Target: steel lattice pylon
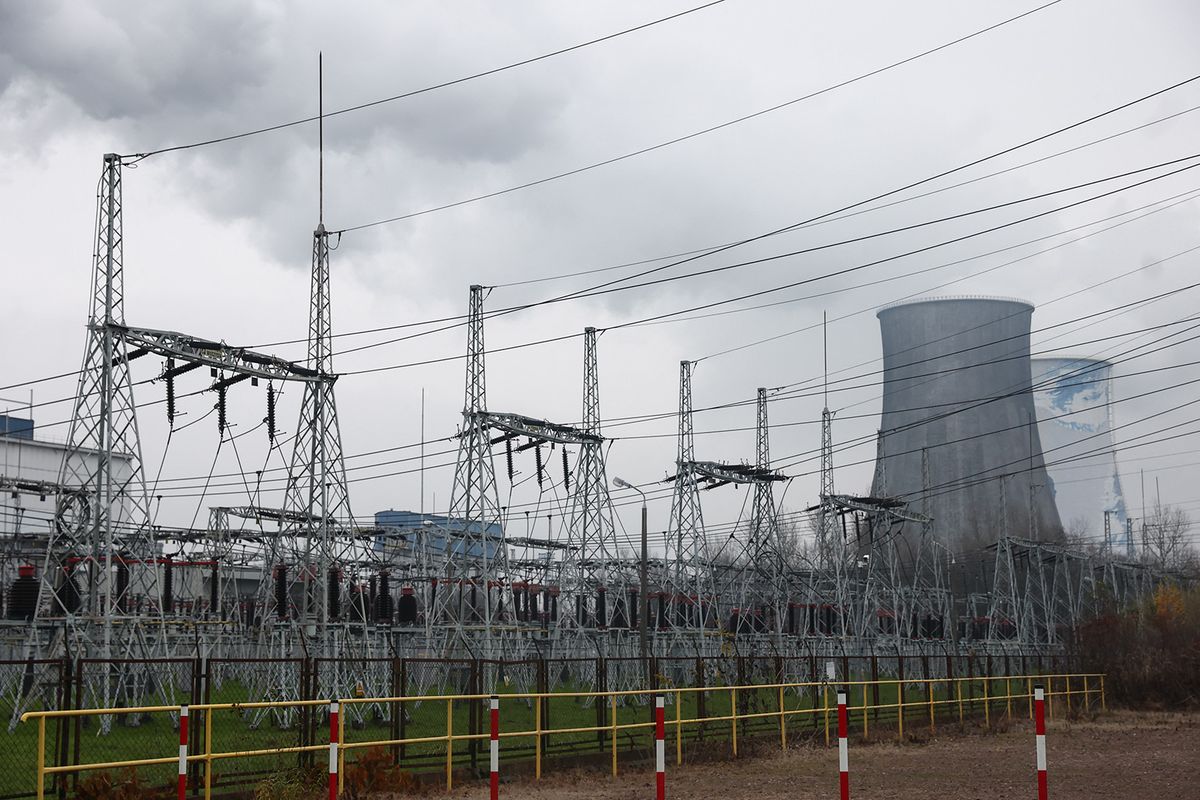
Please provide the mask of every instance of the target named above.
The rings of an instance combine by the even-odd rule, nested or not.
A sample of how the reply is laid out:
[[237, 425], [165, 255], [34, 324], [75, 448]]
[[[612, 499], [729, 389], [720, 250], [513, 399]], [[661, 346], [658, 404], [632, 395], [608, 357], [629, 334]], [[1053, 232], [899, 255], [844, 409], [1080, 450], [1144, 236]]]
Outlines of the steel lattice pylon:
[[742, 560], [737, 598], [737, 631], [753, 632], [759, 631], [774, 635], [777, 648], [782, 645], [779, 639], [783, 631], [788, 599], [786, 568], [779, 549], [776, 511], [772, 484], [781, 477], [772, 472], [770, 457], [767, 388], [758, 388], [756, 405], [756, 476], [749, 481], [753, 486], [753, 505]]
[[284, 505], [289, 521], [283, 532], [282, 543], [291, 553], [273, 553], [274, 564], [280, 556], [295, 562], [285, 582], [289, 600], [292, 596], [291, 587], [300, 582], [304, 587], [297, 615], [299, 623], [320, 623], [322, 632], [340, 617], [340, 567], [352, 548], [346, 533], [354, 529], [344, 465], [332, 369], [331, 283], [328, 234], [322, 222], [313, 233], [308, 342], [308, 364], [325, 379], [306, 383], [292, 453]]
[[1002, 534], [995, 546], [994, 572], [988, 610], [988, 639], [1017, 638], [1022, 624], [1021, 593], [1016, 572], [1009, 526], [1005, 475], [999, 477], [1001, 505], [1003, 513]]
[[[106, 153], [98, 194], [97, 227], [87, 339], [65, 456], [60, 469], [59, 483], [79, 490], [59, 496], [53, 529], [48, 543], [37, 616], [66, 617], [87, 640], [76, 644], [107, 657], [132, 654], [127, 649], [141, 635], [132, 633], [135, 620], [162, 621], [157, 564], [158, 551], [149, 527], [150, 515], [127, 348], [116, 329], [124, 325], [124, 285], [121, 156]], [[121, 621], [123, 653], [113, 653], [113, 622]], [[99, 642], [94, 636], [97, 625], [103, 630]], [[78, 582], [82, 576], [87, 588], [81, 591]], [[87, 573], [78, 575], [81, 564]]]
[[560, 627], [587, 628], [628, 627], [630, 616], [626, 608], [627, 598], [624, 576], [616, 565], [618, 554], [612, 506], [607, 480], [600, 425], [600, 408], [596, 328], [589, 327], [584, 330], [584, 378], [582, 431], [591, 437], [582, 440], [574, 474], [574, 486], [567, 530], [567, 549], [563, 567], [562, 588], [567, 601], [560, 606]]
[[827, 406], [822, 409], [821, 428], [820, 472], [821, 487], [820, 494], [821, 505], [818, 511], [817, 526], [817, 548], [820, 566], [825, 570], [833, 569], [838, 563], [842, 552], [838, 545], [838, 534], [837, 511], [830, 501], [835, 493], [833, 465], [832, 422], [833, 414]]
[[[500, 581], [507, 573], [507, 555], [491, 447], [490, 429], [486, 416], [486, 386], [483, 320], [483, 286], [474, 285], [470, 287], [465, 394], [459, 449], [445, 530], [445, 559], [441, 576], [432, 588], [431, 613], [427, 615], [429, 626], [449, 626], [462, 636], [468, 626], [480, 629], [485, 639], [490, 639], [492, 631], [503, 615], [503, 587]], [[446, 642], [446, 649], [457, 647], [457, 642]]]
[[716, 623], [718, 617], [711, 605], [715, 600], [712, 589], [712, 573], [708, 563], [708, 553], [695, 464], [692, 412], [691, 361], [680, 361], [679, 421], [677, 463], [668, 540], [668, 584], [665, 598], [660, 598], [660, 603], [667, 602], [672, 613], [664, 615], [660, 610], [659, 618], [668, 617], [667, 624], [677, 630], [701, 630]]
[[[769, 558], [774, 564], [776, 545], [776, 516], [772, 481], [760, 481], [755, 484], [748, 551], [752, 561], [757, 565], [762, 558]], [[756, 464], [759, 469], [769, 471], [771, 467], [770, 461], [767, 389], [760, 387], [757, 391], [756, 440]]]

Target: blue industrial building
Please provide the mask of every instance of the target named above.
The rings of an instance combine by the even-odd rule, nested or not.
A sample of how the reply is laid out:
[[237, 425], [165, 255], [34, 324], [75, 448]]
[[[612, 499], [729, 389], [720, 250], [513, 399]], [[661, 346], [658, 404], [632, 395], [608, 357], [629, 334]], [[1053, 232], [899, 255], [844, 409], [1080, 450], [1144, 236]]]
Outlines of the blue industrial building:
[[[399, 537], [404, 543], [403, 548], [415, 557], [419, 543], [423, 542], [429, 553], [448, 553], [457, 558], [482, 559], [485, 554], [488, 561], [494, 561], [504, 541], [503, 527], [497, 523], [483, 526], [479, 523], [441, 515], [391, 509], [375, 513], [375, 525], [386, 532], [376, 538], [376, 548], [382, 550], [389, 541], [394, 542]], [[458, 535], [465, 531], [482, 532], [486, 547], [477, 542], [467, 549], [467, 540]]]

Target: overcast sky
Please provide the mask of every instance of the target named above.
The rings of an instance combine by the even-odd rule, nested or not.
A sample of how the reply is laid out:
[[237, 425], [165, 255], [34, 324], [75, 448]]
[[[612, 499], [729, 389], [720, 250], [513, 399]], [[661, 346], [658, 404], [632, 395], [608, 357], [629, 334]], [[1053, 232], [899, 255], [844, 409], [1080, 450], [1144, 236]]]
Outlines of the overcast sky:
[[[1186, 0], [1065, 0], [1021, 20], [889, 71], [721, 130], [562, 180], [344, 235], [332, 257], [334, 328], [342, 333], [464, 314], [470, 283], [493, 286], [486, 307], [496, 309], [576, 291], [645, 269], [647, 265], [510, 286], [718, 245], [809, 219], [1009, 147], [1200, 74], [1200, 7]], [[139, 153], [281, 123], [317, 113], [317, 52], [324, 51], [326, 111], [391, 96], [546, 53], [692, 7], [686, 3], [422, 2], [356, 4], [47, 2], [0, 4], [0, 201], [5, 227], [0, 386], [77, 369], [85, 332], [97, 180], [103, 152]], [[335, 230], [418, 212], [589, 165], [730, 120], [853, 78], [1032, 9], [1034, 2], [727, 2], [558, 57], [325, 121], [325, 220]], [[1148, 337], [1082, 343], [1179, 319], [1196, 311], [1196, 289], [1115, 315], [1082, 317], [1195, 283], [1200, 252], [1172, 257], [1200, 243], [1200, 172], [1192, 170], [963, 242], [709, 311], [739, 312], [610, 330], [599, 339], [603, 417], [668, 414], [677, 407], [679, 361], [700, 358], [693, 383], [697, 408], [752, 398], [756, 388], [821, 382], [821, 314], [828, 312], [829, 372], [857, 387], [833, 393], [838, 488], [856, 492], [869, 487], [879, 407], [877, 306], [918, 294], [1001, 294], [1035, 302], [1034, 351], [1110, 357]], [[252, 346], [304, 339], [312, 233], [317, 221], [317, 126], [308, 124], [221, 144], [153, 156], [124, 172], [127, 321]], [[417, 456], [425, 391], [426, 510], [444, 510], [449, 495], [454, 434], [462, 407], [463, 361], [344, 375], [336, 391], [356, 516], [421, 505]], [[714, 274], [531, 309], [487, 324], [489, 349], [620, 324], [780, 286], [951, 239], [1166, 172], [1157, 171], [964, 219]], [[848, 239], [1039, 194], [1198, 153], [1200, 113], [1193, 111], [1101, 143], [893, 207], [775, 237], [659, 273], [668, 276]], [[256, 426], [264, 414], [264, 389], [240, 385], [229, 392], [238, 449], [219, 447], [211, 394], [189, 397], [168, 448], [163, 406], [147, 407], [140, 418], [148, 476], [162, 496], [159, 524], [204, 524], [208, 506], [248, 502], [240, 472], [283, 465]], [[582, 341], [574, 338], [488, 357], [489, 407], [568, 422], [580, 419]], [[1138, 443], [1159, 427], [1183, 424], [1165, 435], [1200, 432], [1195, 405], [1155, 416], [1195, 397], [1196, 367], [1129, 376], [1200, 359], [1200, 345], [1191, 341], [1116, 365], [1115, 397], [1148, 396], [1115, 406], [1118, 445]], [[1060, 153], [1200, 105], [1200, 81], [904, 195], [911, 196]], [[773, 457], [793, 479], [776, 497], [793, 510], [815, 502], [821, 397], [815, 393], [771, 404]], [[1170, 501], [1200, 513], [1200, 436], [1185, 436], [1121, 453], [1130, 513], [1140, 514], [1139, 470]], [[676, 420], [664, 417], [638, 424], [610, 425], [609, 475], [644, 484], [671, 474]], [[465, 331], [457, 328], [337, 356], [334, 369], [343, 373], [462, 355]], [[735, 461], [754, 458], [752, 405], [696, 415], [698, 458]], [[498, 459], [502, 502], [557, 528], [563, 508], [550, 489], [539, 498], [528, 452], [512, 491]], [[727, 487], [704, 495], [706, 521], [717, 531], [746, 512], [746, 492]], [[69, 403], [34, 409], [46, 437], [65, 437]], [[33, 385], [35, 404], [73, 395], [71, 379]], [[338, 338], [339, 351], [440, 327]], [[293, 432], [299, 391], [286, 393], [279, 427]], [[651, 529], [665, 527], [670, 500], [651, 506]], [[304, 344], [271, 344], [270, 352], [302, 359]], [[161, 383], [137, 387], [140, 403], [162, 398]], [[23, 388], [0, 391], [6, 408], [29, 399]], [[180, 380], [180, 393], [204, 388], [198, 371]], [[151, 378], [160, 365], [138, 362], [136, 378]], [[632, 534], [637, 510], [629, 504], [620, 516]], [[213, 495], [199, 496], [211, 470]]]

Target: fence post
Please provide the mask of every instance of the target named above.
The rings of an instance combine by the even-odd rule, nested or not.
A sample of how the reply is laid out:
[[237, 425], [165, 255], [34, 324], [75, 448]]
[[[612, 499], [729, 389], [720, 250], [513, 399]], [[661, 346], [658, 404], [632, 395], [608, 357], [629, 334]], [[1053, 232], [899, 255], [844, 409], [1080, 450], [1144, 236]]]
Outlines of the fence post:
[[541, 775], [542, 731], [542, 706], [543, 698], [539, 693], [534, 706], [535, 726], [535, 780], [540, 780]]
[[[597, 747], [602, 753], [604, 745], [605, 706], [598, 697], [595, 704]], [[596, 681], [595, 690], [602, 692], [607, 691], [606, 663], [604, 658], [600, 657], [596, 659]]]
[[611, 729], [611, 764], [612, 776], [616, 777], [618, 773], [617, 759], [618, 741], [618, 713], [617, 696], [614, 692], [610, 697]]
[[445, 767], [447, 792], [451, 790], [453, 785], [452, 771], [453, 769], [453, 699], [448, 699], [447, 704], [446, 729], [446, 760]]
[[179, 751], [177, 785], [177, 800], [185, 800], [187, 788], [188, 729], [189, 717], [189, 705], [182, 705], [180, 709], [179, 724]]
[[[392, 740], [403, 738], [400, 734], [400, 720], [403, 715], [402, 704], [395, 702], [389, 702], [390, 713], [389, 718], [389, 735]], [[402, 695], [399, 682], [399, 665], [401, 661], [400, 657], [393, 656], [390, 661], [390, 673], [389, 696], [394, 698]], [[399, 745], [392, 745], [390, 749], [392, 753], [393, 765], [400, 765]]]
[[[683, 766], [683, 692], [676, 689], [676, 766]], [[700, 725], [701, 734], [705, 728], [703, 721]], [[704, 692], [699, 692], [696, 697], [704, 697]], [[697, 716], [704, 716], [704, 715], [697, 711]]]
[[[74, 662], [69, 658], [59, 659], [58, 666], [59, 683], [55, 707], [59, 710], [70, 709], [71, 691], [73, 677], [71, 669]], [[70, 751], [72, 727], [70, 717], [56, 719], [56, 736], [58, 743], [55, 761], [56, 765], [67, 765], [67, 755]], [[67, 776], [63, 775], [55, 781], [58, 796], [65, 800], [67, 789], [66, 782]]]
[[338, 756], [338, 790], [339, 794], [344, 790], [345, 776], [345, 750], [344, 746], [345, 740], [345, 715], [339, 714], [338, 739], [339, 743]]
[[[480, 703], [473, 701], [468, 703], [468, 733], [472, 738], [468, 739], [468, 749], [471, 771], [476, 774], [478, 757], [478, 741], [474, 736], [480, 733], [481, 722], [479, 718]], [[475, 695], [480, 694], [480, 664], [479, 659], [472, 659], [470, 663], [468, 681], [469, 693]]]
[[880, 702], [879, 689], [878, 667], [877, 656], [872, 653], [871, 658], [872, 707], [872, 715], [878, 723]]
[[1043, 686], [1039, 684], [1034, 688], [1037, 781], [1038, 800], [1048, 800], [1047, 762], [1045, 734], [1045, 695]]
[[44, 796], [45, 780], [45, 763], [46, 717], [42, 716], [38, 718], [38, 738], [36, 763], [37, 767], [37, 800], [43, 800]]
[[778, 688], [778, 700], [780, 719], [780, 731], [781, 749], [786, 750], [787, 746], [786, 731], [785, 702], [784, 688], [781, 684]]
[[825, 745], [827, 748], [830, 743], [830, 719], [829, 688], [827, 683], [822, 683], [823, 707]]
[[1105, 686], [1105, 674], [1100, 674], [1100, 690], [1102, 711], [1107, 712]]
[[990, 676], [984, 679], [983, 684], [983, 700], [985, 716], [985, 725], [987, 728], [991, 728], [990, 719], [990, 707], [991, 703], [990, 699], [989, 690]]
[[923, 655], [922, 658], [926, 688], [926, 697], [928, 704], [930, 733], [933, 734], [936, 728], [935, 721], [935, 716], [934, 685], [930, 676], [930, 669], [929, 660], [927, 655]]
[[665, 699], [663, 694], [656, 694], [655, 699], [655, 747], [656, 769], [656, 800], [665, 800], [665, 707], [664, 703]]
[[973, 653], [968, 653], [967, 659], [968, 672], [967, 679], [968, 707], [972, 717], [975, 712], [975, 695], [974, 688], [975, 672], [974, 665], [975, 659]]
[[840, 783], [840, 794], [841, 800], [849, 800], [848, 746], [848, 728], [847, 689], [843, 688], [838, 691], [837, 698], [838, 730], [839, 763]]
[[862, 687], [862, 696], [863, 700], [862, 717], [863, 730], [862, 735], [864, 740], [869, 740], [869, 715], [868, 710], [869, 706], [868, 697], [868, 687], [865, 682]]
[[211, 796], [212, 770], [212, 708], [205, 708], [203, 713], [204, 721], [204, 796], [205, 800], [210, 800]]
[[339, 706], [337, 701], [331, 701], [329, 706], [330, 720], [329, 745], [329, 764], [328, 771], [329, 777], [328, 792], [329, 800], [336, 800], [338, 793], [339, 735]]
[[1085, 673], [1083, 676], [1083, 707], [1084, 713], [1090, 713], [1090, 693], [1088, 677]]
[[732, 755], [736, 758], [738, 753], [737, 746], [737, 725], [738, 717], [737, 694], [737, 688], [731, 689], [731, 729]]
[[489, 698], [490, 714], [490, 800], [498, 800], [499, 794], [499, 697], [494, 694]]

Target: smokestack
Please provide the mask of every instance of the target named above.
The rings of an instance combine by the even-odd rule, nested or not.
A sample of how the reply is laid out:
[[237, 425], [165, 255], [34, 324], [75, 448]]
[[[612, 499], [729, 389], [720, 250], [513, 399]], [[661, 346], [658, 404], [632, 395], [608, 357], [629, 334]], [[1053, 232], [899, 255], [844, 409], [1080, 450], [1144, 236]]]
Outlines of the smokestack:
[[1113, 549], [1123, 554], [1127, 552], [1126, 509], [1118, 469], [1112, 430], [1111, 362], [1085, 358], [1038, 358], [1031, 361], [1039, 433], [1049, 464], [1047, 468], [1054, 485], [1054, 499], [1062, 522], [1068, 533], [1087, 536], [1094, 541], [1102, 540], [1106, 512], [1110, 513]]
[[[997, 298], [959, 297], [915, 300], [879, 310], [884, 366], [884, 391], [878, 459], [873, 496], [898, 496], [908, 500], [910, 509], [931, 515], [933, 535], [954, 552], [970, 551], [991, 544], [1005, 533], [1017, 538], [1062, 539], [1062, 528], [1044, 463], [1031, 392], [1030, 329], [1033, 306], [1022, 301]], [[921, 527], [908, 523], [903, 534], [911, 549], [917, 542]], [[922, 450], [927, 452], [929, 469], [928, 498], [923, 497]]]

